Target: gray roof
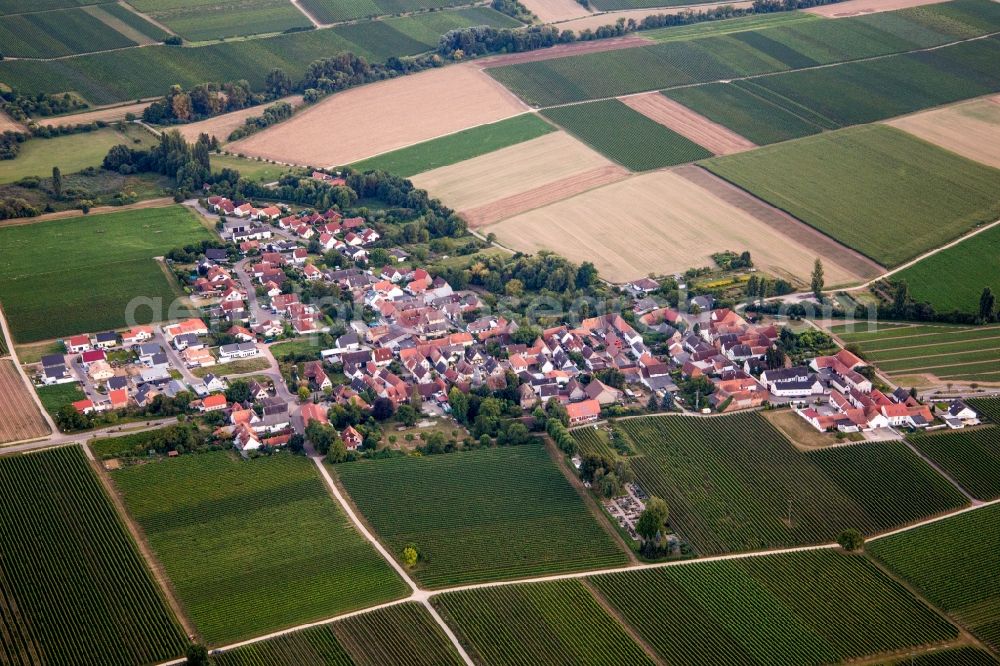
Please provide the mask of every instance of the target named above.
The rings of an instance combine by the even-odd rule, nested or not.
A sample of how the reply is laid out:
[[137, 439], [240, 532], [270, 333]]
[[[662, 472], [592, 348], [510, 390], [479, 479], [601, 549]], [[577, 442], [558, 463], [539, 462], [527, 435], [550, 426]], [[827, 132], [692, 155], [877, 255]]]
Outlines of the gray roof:
[[46, 355], [41, 358], [41, 363], [43, 367], [48, 368], [48, 367], [63, 366], [65, 363], [64, 356], [57, 354], [52, 355]]

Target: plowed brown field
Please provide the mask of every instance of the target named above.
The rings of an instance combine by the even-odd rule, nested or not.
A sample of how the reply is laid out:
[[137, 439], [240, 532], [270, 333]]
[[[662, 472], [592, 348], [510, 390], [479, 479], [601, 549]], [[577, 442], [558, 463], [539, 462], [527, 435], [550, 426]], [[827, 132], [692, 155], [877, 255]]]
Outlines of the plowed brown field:
[[589, 11], [576, 0], [523, 0], [523, 4], [538, 17], [542, 23], [551, 23], [590, 15]]
[[553, 47], [518, 53], [487, 57], [476, 61], [477, 66], [484, 69], [495, 67], [560, 58], [575, 55], [624, 49], [651, 45], [650, 41], [634, 35], [629, 35], [624, 37], [599, 40], [585, 41], [559, 45]]
[[0, 394], [3, 398], [0, 402], [0, 444], [43, 437], [49, 434], [49, 429], [38, 408], [29, 389], [24, 383], [13, 361], [6, 359], [0, 361]]
[[756, 144], [727, 128], [712, 121], [658, 92], [644, 94], [624, 97], [620, 100], [636, 111], [702, 146], [717, 155], [726, 155], [756, 148]]
[[847, 0], [847, 1], [834, 4], [809, 8], [804, 11], [828, 18], [842, 18], [866, 14], [890, 11], [931, 4], [938, 4], [947, 0]]
[[726, 5], [738, 8], [746, 8], [752, 6], [753, 2], [747, 1], [712, 4], [701, 4], [694, 7], [688, 6], [678, 6], [607, 12], [600, 14], [596, 14], [559, 23], [557, 27], [561, 29], [569, 29], [578, 32], [588, 29], [595, 30], [603, 26], [614, 26], [619, 18], [632, 19], [638, 23], [647, 16], [664, 15], [672, 15], [690, 11], [707, 11]]

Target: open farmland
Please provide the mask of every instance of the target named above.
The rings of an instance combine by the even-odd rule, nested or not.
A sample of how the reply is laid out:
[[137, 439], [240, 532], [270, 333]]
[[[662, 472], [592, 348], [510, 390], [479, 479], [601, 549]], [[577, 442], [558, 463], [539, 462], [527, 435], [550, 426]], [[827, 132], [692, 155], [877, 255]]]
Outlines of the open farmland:
[[287, 0], [245, 0], [230, 11], [221, 11], [216, 0], [133, 0], [132, 4], [189, 41], [199, 41], [264, 33], [278, 33], [294, 28], [306, 28], [312, 25], [308, 18]]
[[[740, 0], [736, 2], [715, 2], [701, 3], [698, 7], [692, 8], [689, 3], [664, 7], [657, 6], [640, 9], [629, 9], [603, 13], [592, 14], [561, 22], [556, 26], [561, 30], [572, 30], [578, 33], [588, 29], [594, 31], [606, 26], [615, 26], [619, 19], [630, 20], [641, 23], [644, 18], [652, 16], [680, 14], [693, 11], [711, 11], [723, 6], [729, 6], [735, 8], [747, 8], [753, 5], [750, 0]], [[641, 35], [645, 39], [648, 34], [644, 31]]]
[[526, 0], [522, 3], [535, 14], [542, 23], [549, 23], [583, 17], [590, 15], [588, 9], [575, 0]]
[[708, 157], [713, 154], [697, 144], [633, 109], [618, 100], [604, 100], [591, 103], [554, 108], [543, 111], [543, 115], [611, 159], [634, 171], [644, 171], [689, 162]]
[[[230, 151], [292, 163], [315, 166], [345, 165], [373, 156], [478, 125], [497, 121], [521, 113], [525, 107], [506, 91], [475, 68], [467, 65], [457, 65], [359, 87], [336, 94], [281, 124], [230, 145]], [[456, 103], [456, 95], [461, 95], [462, 103]]]
[[803, 11], [828, 18], [842, 18], [878, 12], [885, 12], [931, 4], [937, 4], [944, 0], [848, 0], [836, 4], [812, 7]]
[[583, 501], [539, 444], [521, 446], [489, 449], [420, 458], [402, 458], [341, 464], [334, 469], [359, 509], [391, 551], [397, 555], [408, 545], [413, 543], [421, 557], [412, 574], [428, 588], [483, 581], [499, 580], [625, 564], [626, 555], [590, 516]]
[[974, 409], [987, 419], [995, 424], [1000, 425], [1000, 398], [994, 397], [992, 398], [982, 398], [970, 399], [968, 403]]
[[422, 606], [414, 603], [404, 603], [243, 647], [214, 656], [216, 666], [458, 666], [463, 662], [439, 626]]
[[[264, 90], [266, 74], [273, 68], [283, 69], [293, 81], [299, 81], [313, 61], [347, 50], [372, 62], [430, 51], [437, 46], [439, 35], [420, 41], [405, 34], [402, 21], [414, 21], [426, 35], [425, 19], [419, 16], [401, 18], [390, 25], [383, 21], [372, 27], [348, 25], [265, 38], [214, 43], [196, 48], [157, 46], [93, 54], [55, 61], [8, 60], [0, 62], [0, 81], [26, 93], [75, 91], [94, 104], [109, 104], [162, 95], [174, 84], [189, 88], [208, 81], [231, 81], [246, 79], [254, 90]], [[506, 16], [487, 7], [468, 15], [452, 10], [439, 12], [453, 17], [448, 24], [508, 26], [516, 22]]]
[[477, 663], [500, 666], [525, 664], [606, 665], [623, 664], [652, 666], [653, 662], [617, 622], [594, 598], [584, 583], [576, 580], [497, 587], [449, 593], [435, 598], [434, 603], [448, 623], [455, 627], [462, 642], [472, 646], [471, 654]]
[[17, 666], [48, 664], [99, 663], [111, 666], [161, 662], [182, 655], [186, 641], [140, 555], [79, 447], [72, 446], [19, 456], [6, 456], [0, 459], [0, 486], [6, 499], [0, 506], [0, 529], [5, 536], [0, 547], [0, 591], [4, 599], [2, 618], [4, 640], [0, 646], [0, 662]]
[[[650, 273], [666, 274], [685, 270], [694, 265], [712, 265], [711, 254], [729, 249], [737, 251], [749, 250], [759, 268], [801, 284], [807, 281], [817, 254], [817, 246], [806, 237], [792, 236], [757, 217], [751, 206], [723, 199], [675, 171], [660, 171], [631, 178], [516, 216], [485, 228], [484, 232], [494, 232], [502, 244], [524, 252], [555, 251], [575, 262], [592, 261], [606, 279], [622, 283]], [[859, 274], [834, 262], [828, 252], [824, 254], [827, 281], [833, 285], [857, 281]]]
[[996, 554], [1000, 546], [1000, 504], [974, 510], [910, 531], [875, 541], [866, 546], [867, 551], [922, 594], [995, 650], [1000, 648], [1000, 579], [996, 575]]
[[[124, 144], [136, 149], [149, 147], [156, 144], [156, 139], [148, 131], [136, 126], [129, 126], [123, 132], [110, 127], [85, 133], [65, 135], [47, 139], [36, 138], [21, 144], [20, 151], [16, 159], [0, 161], [0, 183], [12, 183], [29, 176], [47, 178], [51, 176], [52, 168], [58, 166], [63, 174], [71, 174], [89, 167], [99, 167], [110, 149], [115, 145]], [[133, 139], [138, 139], [140, 143], [134, 144]]]
[[981, 500], [991, 500], [1000, 498], [1000, 427], [991, 426], [978, 429], [915, 435], [909, 438], [910, 443], [973, 496]]
[[946, 108], [938, 109], [894, 119], [889, 124], [965, 157], [1000, 169], [1000, 95], [958, 104]]
[[220, 452], [185, 456], [155, 463], [124, 468], [112, 474], [129, 510], [142, 527], [188, 615], [208, 643], [217, 644], [328, 617], [402, 596], [407, 588], [389, 566], [357, 532], [326, 491], [315, 467], [308, 459], [287, 454], [248, 460], [236, 459], [228, 453]]
[[706, 161], [705, 166], [713, 172], [886, 266], [894, 266], [957, 237], [980, 223], [1000, 218], [1000, 202], [995, 195], [1000, 188], [1000, 170], [982, 166], [885, 126], [864, 126], [833, 132]]
[[994, 293], [1000, 293], [1000, 224], [920, 261], [893, 276], [895, 280], [907, 281], [913, 300], [930, 303], [937, 312], [950, 312], [954, 310], [970, 313], [978, 313], [980, 295], [984, 287], [991, 287]]
[[[838, 448], [806, 454], [799, 451], [761, 415], [752, 413], [703, 419], [690, 417], [655, 417], [622, 421], [617, 427], [627, 435], [641, 455], [633, 459], [632, 466], [640, 486], [648, 493], [663, 498], [671, 509], [671, 525], [701, 554], [712, 554], [830, 542], [845, 528], [857, 528], [870, 535], [966, 505], [963, 496], [902, 444], [885, 443]], [[923, 489], [918, 498], [910, 492], [916, 483]]]
[[[209, 233], [191, 212], [180, 206], [153, 208], [0, 228], [0, 297], [15, 341], [19, 343], [33, 342], [77, 333], [119, 328], [126, 325], [126, 306], [134, 298], [163, 299], [156, 311], [148, 306], [139, 307], [133, 312], [138, 324], [160, 321], [168, 314], [167, 309], [179, 294], [176, 286], [153, 257], [161, 256], [171, 249], [209, 238]], [[58, 265], [52, 264], [52, 248], [59, 248]]]
[[0, 44], [4, 44], [2, 53], [6, 57], [35, 58], [51, 58], [82, 53], [135, 46], [136, 42], [122, 34], [83, 8], [67, 8], [67, 9], [0, 16]]
[[989, 652], [971, 647], [960, 647], [952, 649], [943, 649], [932, 652], [908, 656], [892, 662], [896, 666], [996, 666], [997, 661]]
[[650, 93], [642, 95], [628, 96], [620, 100], [627, 106], [703, 147], [713, 154], [722, 155], [745, 151], [756, 147], [754, 143], [703, 116], [695, 113], [678, 103], [658, 93]]
[[[261, 116], [268, 107], [280, 102], [286, 102], [294, 108], [300, 107], [304, 102], [302, 95], [291, 95], [266, 104], [249, 107], [196, 122], [179, 125], [175, 128], [188, 142], [195, 143], [201, 133], [218, 138], [220, 142], [227, 143], [231, 132], [244, 125], [248, 117]], [[215, 154], [212, 159], [214, 169]]]
[[96, 16], [115, 29], [142, 45], [146, 45], [162, 41], [170, 34], [159, 26], [150, 21], [147, 17], [139, 14], [122, 4], [111, 2], [105, 2], [98, 6], [89, 6], [87, 11]]
[[450, 165], [533, 139], [554, 131], [554, 127], [536, 115], [528, 113], [495, 123], [482, 125], [358, 162], [350, 166], [358, 171], [383, 170], [405, 178], [426, 171]]
[[[9, 359], [0, 359], [0, 394], [5, 398], [0, 404], [0, 444], [43, 437], [49, 434], [50, 430], [34, 401], [31, 390], [24, 382], [13, 361]], [[2, 340], [0, 340], [0, 357], [6, 353]]]
[[826, 664], [940, 642], [957, 637], [957, 629], [862, 557], [828, 550], [663, 568], [599, 576], [590, 580], [615, 609], [666, 662], [724, 665], [761, 664]]
[[977, 381], [1000, 381], [1000, 326], [976, 327], [929, 325], [897, 326], [869, 332], [860, 323], [856, 331], [848, 332], [836, 328], [832, 331], [846, 344], [856, 344], [867, 359], [889, 375], [929, 375], [942, 382]]
[[448, 206], [460, 212], [472, 226], [480, 226], [579, 193], [597, 185], [623, 178], [627, 172], [564, 132], [553, 132], [540, 137], [461, 162], [416, 175], [412, 180], [417, 187], [425, 189]]

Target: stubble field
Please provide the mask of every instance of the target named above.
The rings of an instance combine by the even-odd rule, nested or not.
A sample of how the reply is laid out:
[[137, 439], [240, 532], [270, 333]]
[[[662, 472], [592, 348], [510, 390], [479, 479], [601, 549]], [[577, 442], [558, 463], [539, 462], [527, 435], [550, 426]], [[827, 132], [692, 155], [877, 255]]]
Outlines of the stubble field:
[[889, 124], [930, 142], [978, 162], [1000, 168], [1000, 96], [994, 96], [894, 119]]
[[[42, 437], [49, 434], [49, 428], [39, 411], [28, 388], [23, 381], [13, 361], [3, 358], [0, 362], [0, 396], [4, 397], [0, 405], [0, 444]], [[4, 353], [0, 341], [0, 356]]]
[[217, 137], [221, 143], [226, 143], [232, 131], [243, 125], [247, 118], [262, 115], [265, 109], [279, 101], [288, 103], [295, 109], [303, 104], [303, 99], [301, 95], [292, 95], [273, 102], [243, 109], [197, 122], [180, 125], [175, 127], [187, 141], [194, 143], [202, 133]]
[[726, 128], [692, 111], [686, 107], [659, 93], [650, 93], [642, 95], [625, 97], [621, 101], [631, 108], [705, 148], [716, 155], [724, 155], [750, 150], [756, 147], [753, 142]]

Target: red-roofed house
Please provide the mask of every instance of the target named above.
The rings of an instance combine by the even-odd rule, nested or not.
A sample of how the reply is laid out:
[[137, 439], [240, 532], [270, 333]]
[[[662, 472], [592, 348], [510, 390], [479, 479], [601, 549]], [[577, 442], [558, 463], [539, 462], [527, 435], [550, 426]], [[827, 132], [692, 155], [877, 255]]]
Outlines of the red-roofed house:
[[325, 426], [329, 424], [327, 412], [323, 407], [314, 403], [307, 403], [301, 407], [300, 412], [303, 422], [306, 427], [313, 421], [317, 421]]
[[77, 335], [70, 338], [65, 342], [68, 352], [72, 354], [76, 353], [80, 353], [91, 349], [91, 342], [89, 336], [85, 335]]
[[347, 450], [352, 451], [356, 450], [363, 445], [363, 437], [353, 426], [349, 426], [340, 434]]
[[221, 394], [215, 394], [206, 397], [202, 400], [201, 411], [206, 412], [218, 411], [226, 409], [227, 405], [227, 401], [225, 395]]
[[570, 424], [574, 425], [599, 419], [601, 409], [600, 404], [596, 399], [589, 399], [576, 403], [572, 403], [566, 406]]

